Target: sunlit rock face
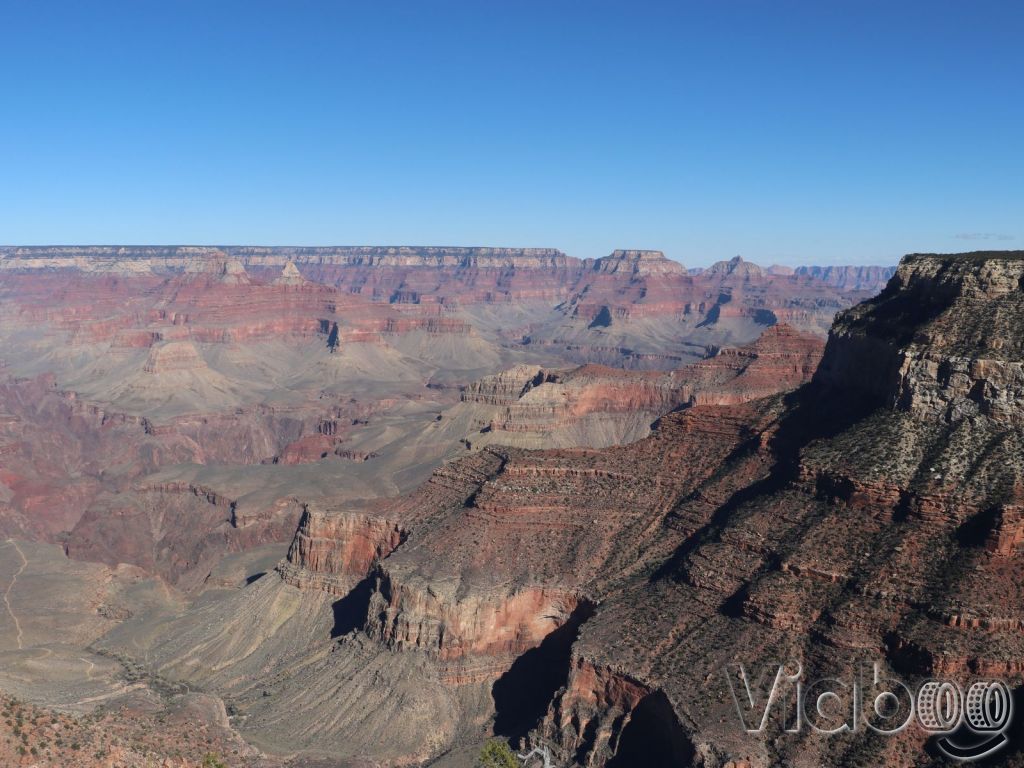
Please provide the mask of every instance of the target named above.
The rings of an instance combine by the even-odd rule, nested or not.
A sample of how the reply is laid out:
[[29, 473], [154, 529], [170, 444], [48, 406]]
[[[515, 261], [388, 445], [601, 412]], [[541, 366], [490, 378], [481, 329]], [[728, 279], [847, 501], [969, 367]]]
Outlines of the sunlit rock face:
[[[555, 251], [503, 249], [190, 249], [4, 251], [0, 273], [3, 357], [0, 521], [7, 531], [55, 542], [71, 557], [151, 577], [174, 607], [151, 622], [123, 618], [94, 647], [175, 685], [197, 687], [230, 703], [233, 724], [261, 748], [388, 765], [420, 764], [491, 731], [550, 744], [564, 764], [622, 764], [647, 742], [676, 761], [744, 759], [776, 765], [786, 748], [747, 744], [722, 725], [731, 712], [716, 705], [715, 665], [743, 649], [874, 651], [885, 645], [911, 668], [1010, 670], [1003, 653], [978, 648], [969, 632], [984, 631], [1012, 646], [1014, 582], [1022, 533], [1012, 460], [1013, 420], [1000, 417], [996, 392], [988, 409], [914, 404], [880, 386], [868, 365], [885, 366], [886, 340], [869, 359], [842, 351], [842, 319], [814, 384], [826, 326], [854, 296], [817, 278], [732, 260], [694, 275], [657, 252], [621, 251], [599, 260], [578, 260]], [[968, 607], [927, 549], [932, 545], [983, 589], [985, 600]], [[285, 559], [245, 570], [239, 564], [265, 550]], [[862, 585], [886, 596], [881, 609], [860, 602]], [[1000, 565], [976, 573], [964, 552]], [[962, 469], [963, 456], [977, 454], [976, 478]]]

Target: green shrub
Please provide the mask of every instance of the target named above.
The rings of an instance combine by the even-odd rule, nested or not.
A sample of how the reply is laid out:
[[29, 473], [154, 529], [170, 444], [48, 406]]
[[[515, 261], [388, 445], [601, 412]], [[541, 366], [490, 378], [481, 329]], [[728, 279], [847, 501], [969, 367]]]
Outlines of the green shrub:
[[520, 768], [520, 763], [506, 742], [499, 739], [492, 739], [485, 744], [478, 758], [477, 764], [479, 768]]

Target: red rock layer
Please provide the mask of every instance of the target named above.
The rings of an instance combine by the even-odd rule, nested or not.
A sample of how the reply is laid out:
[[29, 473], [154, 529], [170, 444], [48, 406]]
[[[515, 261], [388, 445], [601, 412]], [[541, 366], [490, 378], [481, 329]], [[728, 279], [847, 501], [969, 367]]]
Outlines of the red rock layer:
[[[771, 457], [762, 481], [737, 480], [735, 467], [676, 506], [665, 530], [684, 534], [656, 580], [636, 584], [603, 603], [574, 646], [570, 680], [535, 734], [585, 765], [602, 765], [617, 753], [630, 751], [630, 720], [643, 721], [664, 744], [684, 742], [705, 760], [767, 766], [795, 760], [843, 765], [923, 761], [926, 734], [913, 726], [895, 737], [832, 738], [782, 733], [781, 720], [764, 736], [746, 736], [740, 728], [724, 676], [727, 664], [741, 661], [751, 667], [781, 660], [802, 662], [806, 679], [855, 673], [862, 664], [878, 662], [911, 686], [931, 677], [950, 678], [965, 687], [978, 678], [999, 678], [1018, 688], [1024, 681], [1024, 605], [1020, 507], [1024, 492], [1019, 413], [1000, 385], [977, 384], [1002, 375], [1018, 353], [1007, 334], [1024, 316], [1019, 254], [988, 254], [959, 257], [907, 257], [889, 291], [838, 319], [822, 364], [819, 387], [803, 390], [770, 434]], [[655, 719], [638, 704], [629, 711], [607, 697], [608, 680], [593, 672], [604, 669], [663, 695], [677, 717]], [[998, 363], [971, 381], [971, 360], [982, 356]], [[923, 359], [945, 360], [934, 367], [917, 363]]]
[[462, 394], [462, 401], [504, 406], [504, 410], [487, 426], [493, 432], [535, 432], [570, 427], [591, 414], [628, 414], [641, 413], [661, 415], [681, 405], [708, 404], [737, 404], [798, 386], [809, 380], [819, 361], [824, 346], [817, 338], [781, 325], [768, 328], [756, 342], [745, 347], [722, 349], [706, 360], [666, 373], [628, 371], [595, 365], [587, 365], [568, 371], [548, 371], [538, 367], [522, 366], [474, 382]]
[[[1001, 387], [964, 382], [957, 360], [992, 359], [1007, 368], [1018, 354], [1011, 330], [1024, 321], [1020, 255], [955, 258], [919, 257], [905, 260], [890, 292], [839, 318], [815, 383], [792, 394], [729, 405], [698, 405], [666, 416], [649, 439], [605, 450], [522, 451], [492, 449], [447, 466], [416, 494], [372, 511], [410, 532], [389, 555], [369, 557], [371, 593], [362, 630], [387, 654], [420, 654], [449, 686], [473, 686], [510, 675], [514, 658], [552, 635], [584, 599], [594, 609], [572, 646], [565, 685], [552, 691], [547, 710], [528, 738], [552, 746], [561, 762], [597, 767], [647, 748], [675, 761], [770, 766], [797, 761], [845, 765], [924, 761], [926, 735], [914, 727], [887, 739], [861, 733], [833, 740], [811, 733], [789, 735], [777, 721], [764, 736], [747, 734], [738, 722], [725, 671], [731, 663], [799, 662], [808, 680], [854, 673], [874, 661], [913, 686], [937, 675], [967, 685], [981, 675], [1004, 679], [1016, 689], [1024, 685], [1024, 561], [1019, 510], [1024, 506], [1024, 441], [1018, 405]], [[494, 387], [498, 401], [532, 379], [526, 372]], [[920, 354], [945, 355], [949, 364], [902, 367]], [[477, 722], [487, 708], [466, 693], [466, 716]], [[731, 367], [727, 356], [705, 366], [711, 379]], [[343, 555], [358, 536], [348, 532], [335, 546]], [[338, 560], [363, 566], [372, 550], [359, 545], [360, 558]]]
[[[559, 307], [568, 317], [598, 325], [652, 317], [694, 319], [695, 324], [739, 317], [763, 325], [783, 321], [805, 330], [825, 331], [835, 311], [881, 288], [886, 274], [882, 268], [809, 268], [787, 273], [764, 270], [738, 257], [692, 274], [657, 251], [620, 250], [600, 259], [578, 260], [551, 249], [421, 248], [257, 248], [72, 247], [68, 248], [17, 248], [0, 250], [0, 267], [14, 279], [37, 279], [48, 271], [67, 280], [67, 272], [87, 272], [112, 282], [111, 273], [128, 282], [138, 279], [152, 285], [157, 274], [180, 270], [193, 277], [205, 273], [222, 291], [223, 300], [210, 318], [231, 324], [234, 290], [264, 279], [271, 285], [255, 285], [254, 301], [266, 309], [260, 315], [295, 333], [311, 332], [294, 315], [298, 305], [308, 305], [297, 314], [321, 317], [324, 312], [309, 311], [315, 292], [304, 280], [338, 288], [347, 305], [359, 297], [374, 302], [450, 309], [482, 303], [540, 303]], [[235, 338], [272, 332], [268, 326], [232, 329]], [[102, 335], [114, 329], [96, 326], [90, 332]], [[546, 343], [544, 334], [533, 334], [535, 343]], [[176, 295], [187, 302], [188, 290]], [[252, 281], [246, 269], [259, 279]]]
[[300, 588], [316, 589], [341, 596], [348, 594], [366, 575], [375, 563], [392, 552], [405, 538], [406, 533], [399, 525], [384, 518], [363, 513], [331, 512], [306, 505], [286, 561], [278, 567], [284, 581]]

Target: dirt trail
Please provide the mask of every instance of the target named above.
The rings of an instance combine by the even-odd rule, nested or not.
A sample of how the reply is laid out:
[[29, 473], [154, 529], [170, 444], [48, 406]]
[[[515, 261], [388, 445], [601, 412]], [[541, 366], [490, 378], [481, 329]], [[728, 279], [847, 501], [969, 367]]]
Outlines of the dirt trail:
[[95, 680], [93, 672], [96, 666], [96, 665], [93, 661], [80, 657], [79, 656], [79, 660], [88, 665], [86, 671], [86, 678], [91, 681]]
[[12, 545], [21, 559], [22, 563], [17, 572], [13, 575], [10, 583], [3, 594], [3, 598], [6, 608], [14, 623], [16, 631], [16, 639], [18, 651], [23, 649], [23, 633], [18, 619], [13, 611], [9, 600], [9, 596], [18, 578], [27, 566], [28, 562], [24, 554], [13, 539], [8, 539], [6, 543]]

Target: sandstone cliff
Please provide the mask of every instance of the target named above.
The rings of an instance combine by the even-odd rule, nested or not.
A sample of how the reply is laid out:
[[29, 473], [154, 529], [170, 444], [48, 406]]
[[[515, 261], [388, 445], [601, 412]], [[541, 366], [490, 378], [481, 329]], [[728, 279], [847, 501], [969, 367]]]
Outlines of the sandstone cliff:
[[[183, 616], [144, 646], [164, 673], [191, 679], [205, 674], [261, 734], [354, 757], [370, 755], [387, 765], [425, 759], [488, 729], [553, 747], [562, 763], [581, 766], [633, 765], [772, 766], [798, 760], [837, 765], [915, 764], [927, 760], [928, 736], [914, 727], [888, 739], [859, 733], [832, 738], [786, 733], [778, 720], [764, 736], [746, 734], [739, 725], [724, 670], [732, 662], [799, 661], [812, 679], [879, 661], [911, 684], [940, 674], [968, 684], [972, 675], [1000, 677], [1020, 691], [1022, 667], [1024, 448], [1012, 368], [1024, 306], [1017, 253], [907, 258], [887, 292], [837, 320], [815, 382], [789, 393], [733, 404], [701, 404], [665, 416], [648, 439], [605, 450], [526, 451], [494, 447], [443, 467], [417, 493], [396, 500], [329, 513], [310, 513], [279, 576], [239, 595], [223, 624], [210, 624], [207, 613]], [[356, 714], [370, 709], [405, 720], [392, 740], [370, 741]], [[289, 734], [289, 714], [311, 699], [331, 718]], [[489, 397], [505, 403], [537, 378], [527, 369], [496, 383]], [[254, 618], [267, 626], [263, 641], [238, 631]], [[705, 363], [711, 377], [730, 357], [721, 354]], [[296, 648], [296, 631], [316, 638]], [[332, 628], [322, 610], [333, 600]]]
[[[462, 401], [481, 424], [480, 432], [466, 437], [472, 447], [498, 444], [532, 448], [585, 446], [601, 447], [632, 442], [650, 434], [650, 424], [676, 407], [700, 404], [736, 404], [796, 387], [808, 380], [817, 366], [823, 346], [815, 337], [800, 333], [782, 324], [768, 328], [753, 345], [715, 350], [707, 359], [669, 372], [627, 371], [589, 364], [572, 370], [549, 370], [524, 365], [475, 382], [462, 393]], [[450, 412], [456, 419], [460, 413], [458, 406]]]
[[1020, 618], [1024, 562], [1017, 512], [1024, 470], [1018, 452], [1023, 439], [1015, 393], [1015, 329], [1024, 315], [1019, 253], [907, 256], [884, 294], [839, 316], [814, 385], [801, 390], [756, 452], [763, 464], [759, 483], [724, 474], [717, 498], [710, 487], [679, 502], [664, 522], [665, 535], [682, 534], [654, 578], [605, 601], [574, 644], [568, 683], [555, 697], [535, 737], [555, 742], [584, 766], [633, 759], [643, 747], [656, 761], [769, 766], [796, 759], [839, 765], [915, 763], [925, 759], [927, 734], [913, 727], [892, 738], [849, 736], [826, 739], [783, 733], [781, 720], [773, 723], [766, 736], [746, 736], [738, 726], [724, 671], [736, 660], [755, 666], [766, 657], [802, 662], [806, 677], [847, 674], [866, 663], [880, 662], [910, 683], [941, 674], [966, 686], [978, 675], [1004, 678], [1019, 690], [1022, 680]]
[[1021, 329], [1016, 324], [1015, 310], [1024, 277], [1024, 259], [1003, 255], [993, 259], [975, 253], [953, 260], [931, 255], [914, 255], [903, 260], [890, 286], [877, 297], [840, 316], [834, 328], [830, 353], [819, 375], [824, 382], [854, 382], [887, 405], [946, 422], [981, 413], [995, 420], [1017, 423], [1022, 411], [1017, 405], [1024, 385]]

